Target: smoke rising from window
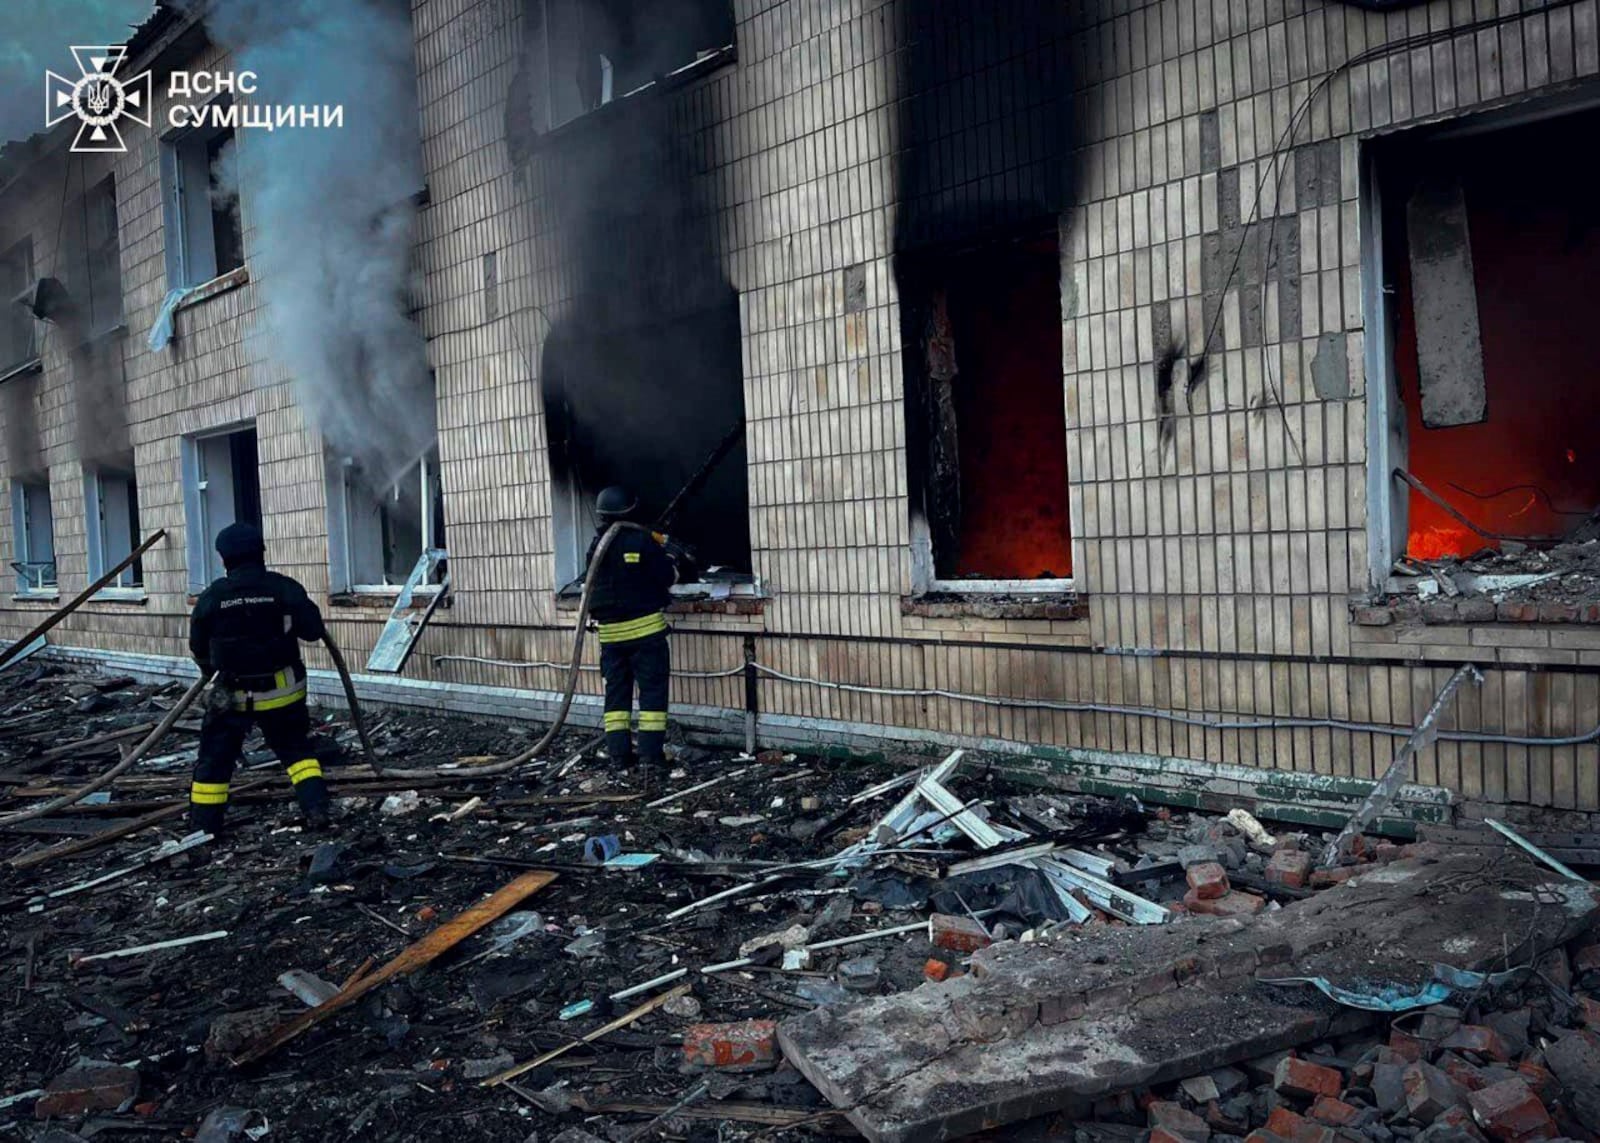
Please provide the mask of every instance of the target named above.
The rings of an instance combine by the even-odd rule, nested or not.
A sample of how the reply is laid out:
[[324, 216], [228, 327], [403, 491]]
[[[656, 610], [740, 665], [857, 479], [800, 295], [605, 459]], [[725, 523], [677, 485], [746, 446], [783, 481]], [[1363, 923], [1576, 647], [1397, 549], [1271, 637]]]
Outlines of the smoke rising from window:
[[[433, 443], [435, 416], [423, 336], [408, 314], [416, 194], [423, 186], [411, 28], [407, 5], [381, 0], [217, 0], [204, 13], [209, 34], [232, 51], [227, 69], [256, 72], [258, 89], [248, 101], [269, 106], [344, 107], [343, 126], [240, 131], [235, 167], [245, 223], [247, 264], [264, 305], [254, 331], [256, 358], [272, 365], [264, 380], [292, 379], [299, 404], [336, 454], [351, 457], [381, 485], [396, 478]], [[218, 171], [219, 189], [226, 194], [232, 171]]]

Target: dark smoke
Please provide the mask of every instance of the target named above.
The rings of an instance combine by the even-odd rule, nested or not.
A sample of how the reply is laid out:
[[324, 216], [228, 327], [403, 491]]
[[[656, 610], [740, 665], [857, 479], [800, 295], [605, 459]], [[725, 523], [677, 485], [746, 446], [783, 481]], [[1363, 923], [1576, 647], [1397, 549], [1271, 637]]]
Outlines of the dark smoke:
[[44, 129], [44, 82], [47, 69], [71, 77], [77, 74], [69, 46], [76, 44], [115, 44], [127, 41], [133, 28], [144, 21], [154, 9], [153, 0], [49, 0], [45, 2], [7, 0], [0, 4], [0, 142], [25, 138]]
[[344, 107], [343, 126], [240, 131], [236, 171], [250, 234], [249, 265], [264, 304], [258, 353], [293, 380], [299, 405], [336, 453], [354, 458], [379, 486], [390, 482], [426, 452], [436, 438], [435, 407], [422, 335], [408, 314], [416, 195], [423, 185], [411, 27], [407, 5], [389, 0], [217, 0], [205, 9], [208, 32], [233, 51], [232, 70], [256, 72], [258, 89], [250, 101], [270, 106]]

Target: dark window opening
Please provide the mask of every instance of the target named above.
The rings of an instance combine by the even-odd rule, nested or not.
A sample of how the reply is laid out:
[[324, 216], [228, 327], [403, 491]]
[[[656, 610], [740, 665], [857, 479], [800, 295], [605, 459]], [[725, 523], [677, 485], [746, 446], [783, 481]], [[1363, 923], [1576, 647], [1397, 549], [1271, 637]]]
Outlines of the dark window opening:
[[[1424, 142], [1393, 140], [1375, 153], [1383, 206], [1384, 263], [1392, 296], [1395, 387], [1403, 406], [1404, 444], [1395, 461], [1487, 533], [1541, 542], [1567, 535], [1584, 524], [1600, 503], [1600, 376], [1593, 348], [1594, 300], [1600, 293], [1600, 232], [1590, 190], [1599, 163], [1574, 141], [1600, 132], [1600, 113], [1591, 112], [1502, 129]], [[1474, 531], [1419, 491], [1394, 482], [1395, 511], [1404, 514], [1406, 554], [1419, 559], [1466, 556], [1501, 544]]]
[[24, 238], [0, 255], [0, 318], [0, 374], [32, 360], [37, 356], [34, 316], [22, 299], [34, 283], [32, 239]]
[[[130, 458], [125, 467], [93, 469], [86, 473], [86, 501], [88, 508], [89, 537], [88, 554], [89, 578], [95, 581], [127, 557], [142, 540], [137, 483]], [[122, 571], [109, 586], [116, 588], [138, 588], [144, 584], [141, 558]]]
[[655, 0], [529, 0], [524, 11], [533, 53], [531, 107], [535, 129], [550, 130], [611, 102], [734, 42], [733, 14], [729, 0], [682, 0], [668, 5]]
[[[335, 547], [334, 582], [336, 590], [357, 591], [398, 587], [406, 583], [426, 552], [442, 550], [446, 547], [444, 505], [438, 452], [436, 447], [393, 482], [378, 488], [353, 459], [331, 460], [338, 515], [330, 540]], [[442, 561], [435, 561], [425, 582], [441, 583], [446, 570]]]
[[70, 255], [74, 286], [72, 292], [82, 314], [88, 318], [88, 334], [102, 333], [122, 324], [123, 314], [118, 214], [114, 176], [108, 176], [84, 192], [68, 209], [70, 216], [65, 229], [72, 250]]
[[171, 138], [163, 150], [163, 186], [165, 197], [168, 278], [170, 287], [193, 287], [244, 266], [235, 132], [230, 128], [194, 130]]
[[902, 255], [897, 259], [907, 396], [908, 463], [913, 521], [925, 530], [935, 579], [1050, 580], [1072, 576], [1058, 250], [1052, 232], [960, 252]]
[[205, 142], [205, 155], [207, 167], [207, 193], [210, 206], [210, 217], [215, 259], [215, 272], [218, 276], [244, 265], [243, 246], [236, 173], [237, 165], [233, 131], [227, 128]]
[[224, 528], [238, 521], [261, 526], [262, 520], [257, 431], [253, 426], [229, 432], [185, 440], [187, 467], [185, 497], [191, 587], [202, 587], [225, 572], [215, 551], [215, 540]]

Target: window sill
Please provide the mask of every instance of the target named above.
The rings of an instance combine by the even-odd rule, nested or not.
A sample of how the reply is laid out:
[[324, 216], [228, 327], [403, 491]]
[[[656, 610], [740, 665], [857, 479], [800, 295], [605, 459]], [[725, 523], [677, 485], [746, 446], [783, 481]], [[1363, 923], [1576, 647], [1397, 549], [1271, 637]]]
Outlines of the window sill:
[[1467, 624], [1520, 625], [1600, 625], [1600, 602], [1571, 603], [1494, 601], [1491, 597], [1432, 599], [1423, 602], [1405, 601], [1388, 604], [1351, 604], [1351, 618], [1355, 625], [1365, 627], [1383, 627], [1398, 623], [1420, 623], [1427, 626], [1450, 626]]
[[[372, 585], [359, 586], [349, 590], [331, 593], [329, 599], [329, 606], [362, 610], [380, 610], [386, 612], [392, 610], [403, 589], [402, 586]], [[433, 602], [440, 590], [439, 585], [424, 585], [415, 589], [408, 611], [425, 611]], [[439, 602], [438, 609], [442, 610], [452, 608], [454, 596], [452, 592]]]
[[[1089, 617], [1087, 600], [1067, 586], [1039, 590], [1019, 583], [1004, 591], [948, 590], [941, 585], [940, 589], [901, 598], [901, 615], [928, 618], [965, 618], [1055, 621], [1085, 620]], [[988, 584], [1002, 581], [979, 581]], [[1066, 585], [1071, 581], [1055, 581]]]
[[60, 596], [58, 590], [49, 589], [19, 591], [12, 596], [14, 602], [50, 604], [59, 602]]
[[194, 287], [174, 308], [174, 313], [180, 312], [244, 285], [250, 281], [248, 267], [242, 266]]
[[609, 122], [613, 117], [624, 113], [623, 109], [637, 105], [640, 101], [667, 93], [737, 62], [737, 44], [731, 43], [714, 50], [660, 77], [631, 90], [617, 95], [610, 101], [590, 109], [547, 129], [538, 135], [534, 149], [556, 144], [588, 127]]
[[42, 372], [42, 358], [37, 355], [29, 359], [0, 371], [0, 384], [15, 378], [33, 373]]
[[95, 603], [109, 603], [142, 605], [148, 602], [148, 592], [142, 587], [123, 587], [119, 588], [105, 588], [90, 597], [88, 602]]
[[[708, 616], [712, 615], [757, 616], [764, 614], [771, 596], [764, 595], [732, 595], [716, 599], [708, 593], [695, 595], [678, 595], [664, 610], [666, 615], [679, 616]], [[554, 600], [556, 609], [561, 612], [572, 613], [578, 610], [581, 598], [576, 593], [569, 595], [557, 595]]]

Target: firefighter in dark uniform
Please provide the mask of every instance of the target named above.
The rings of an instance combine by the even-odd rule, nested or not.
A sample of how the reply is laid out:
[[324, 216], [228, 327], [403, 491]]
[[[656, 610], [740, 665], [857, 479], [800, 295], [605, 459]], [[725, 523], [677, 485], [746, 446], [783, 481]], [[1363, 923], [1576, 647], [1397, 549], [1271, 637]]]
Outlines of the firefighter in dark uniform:
[[192, 828], [218, 833], [223, 825], [231, 777], [251, 725], [258, 725], [268, 746], [285, 766], [307, 826], [322, 829], [329, 824], [329, 795], [319, 762], [308, 747], [309, 719], [306, 698], [306, 674], [298, 642], [321, 640], [325, 631], [321, 614], [298, 581], [266, 569], [262, 531], [252, 524], [234, 523], [221, 530], [215, 546], [227, 572], [202, 593], [191, 616], [190, 650], [203, 672], [219, 672], [200, 734], [199, 753], [191, 791], [190, 820]]
[[[688, 551], [661, 534], [625, 527], [609, 547], [591, 590], [590, 615], [597, 624], [604, 688], [604, 724], [607, 754], [613, 762], [631, 766], [634, 756], [629, 722], [636, 684], [639, 698], [638, 759], [651, 774], [663, 765], [669, 691], [670, 656], [665, 608], [689, 558]], [[627, 520], [637, 507], [637, 500], [621, 487], [605, 489], [596, 500], [600, 525], [586, 557], [586, 567], [591, 564], [600, 539], [613, 523]]]

